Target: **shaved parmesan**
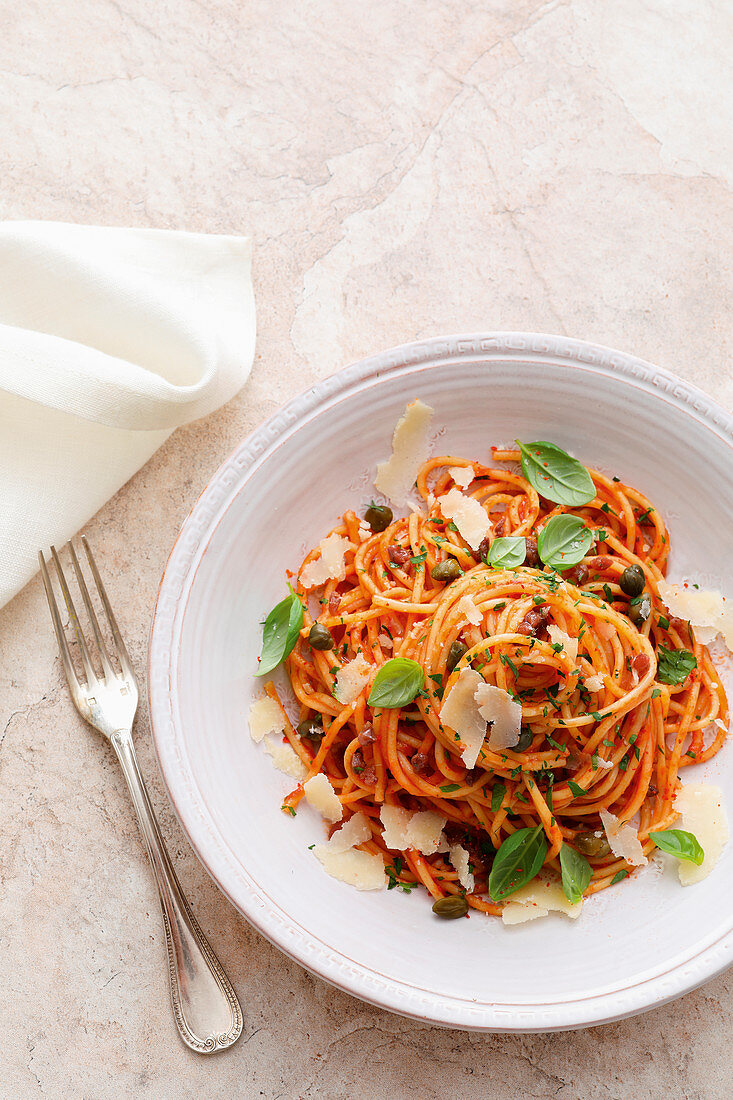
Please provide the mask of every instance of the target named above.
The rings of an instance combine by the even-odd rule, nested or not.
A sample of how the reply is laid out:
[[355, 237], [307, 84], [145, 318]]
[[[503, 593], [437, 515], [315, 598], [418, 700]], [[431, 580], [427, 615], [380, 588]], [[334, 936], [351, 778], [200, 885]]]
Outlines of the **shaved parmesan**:
[[442, 838], [442, 831], [447, 821], [446, 817], [432, 811], [419, 811], [412, 815], [407, 828], [409, 840], [409, 846], [415, 848], [425, 855], [431, 855], [438, 851]]
[[267, 697], [255, 700], [250, 706], [248, 718], [249, 730], [252, 740], [257, 743], [261, 742], [266, 735], [272, 733], [284, 733], [285, 725], [280, 706], [272, 699]]
[[368, 819], [364, 813], [355, 813], [339, 830], [335, 831], [327, 843], [328, 849], [332, 852], [342, 852], [371, 839], [372, 833]]
[[460, 845], [451, 845], [449, 851], [449, 855], [450, 861], [458, 874], [459, 882], [467, 892], [473, 892], [475, 885], [474, 875], [469, 871], [469, 853]]
[[612, 761], [608, 761], [596, 756], [594, 765], [604, 770], [607, 770], [613, 767], [614, 765]]
[[475, 498], [466, 495], [456, 488], [452, 488], [449, 492], [439, 498], [439, 504], [444, 517], [454, 522], [460, 534], [474, 551], [478, 549], [482, 541], [489, 533], [491, 529], [491, 524], [485, 509]]
[[272, 758], [275, 767], [287, 775], [299, 781], [304, 778], [308, 770], [290, 744], [272, 736], [267, 736], [264, 741], [264, 748]]
[[337, 879], [360, 890], [382, 889], [387, 879], [381, 855], [356, 850], [354, 846], [370, 839], [372, 834], [367, 817], [362, 813], [356, 813], [330, 839], [326, 844], [315, 846], [314, 853], [328, 874]]
[[380, 819], [383, 825], [383, 842], [388, 849], [404, 851], [409, 846], [408, 825], [413, 813], [406, 809], [384, 803], [380, 811]]
[[472, 768], [475, 764], [486, 735], [486, 722], [479, 711], [475, 696], [480, 685], [485, 683], [479, 673], [470, 668], [463, 668], [460, 673], [449, 694], [443, 702], [440, 714], [440, 720], [443, 725], [459, 735], [462, 743], [466, 746], [461, 755], [467, 767]]
[[575, 920], [581, 913], [583, 901], [574, 904], [570, 903], [563, 892], [560, 880], [547, 872], [542, 872], [535, 879], [511, 895], [511, 900], [505, 904], [502, 910], [502, 922], [508, 925], [517, 924], [545, 916], [551, 911], [560, 912]]
[[522, 705], [514, 700], [507, 692], [500, 688], [486, 683], [482, 680], [475, 691], [475, 697], [482, 719], [492, 723], [488, 743], [490, 748], [499, 750], [515, 746], [519, 740], [521, 733]]
[[330, 876], [360, 890], [371, 890], [382, 889], [386, 883], [386, 874], [382, 857], [376, 854], [361, 851], [351, 848], [345, 851], [332, 851], [327, 844], [314, 847], [314, 853]]
[[398, 421], [393, 434], [391, 458], [387, 461], [378, 465], [375, 481], [376, 488], [398, 506], [402, 506], [406, 503], [415, 481], [420, 467], [426, 461], [429, 451], [429, 430], [433, 409], [418, 399], [408, 404], [403, 415]]
[[471, 625], [480, 625], [483, 621], [483, 614], [476, 605], [472, 597], [468, 594], [462, 596], [456, 605], [457, 610], [465, 617]]
[[733, 650], [733, 609], [720, 592], [712, 590], [699, 590], [678, 585], [669, 584], [661, 579], [658, 583], [659, 594], [667, 608], [673, 615], [690, 622], [695, 629], [699, 640], [708, 645], [718, 633], [722, 636], [728, 648]]
[[373, 533], [371, 529], [368, 524], [361, 520], [358, 527], [358, 531], [359, 537], [361, 542], [367, 541], [371, 537]]
[[448, 468], [448, 473], [457, 486], [463, 489], [467, 489], [474, 479], [474, 471], [472, 466], [462, 467], [455, 466]]
[[602, 675], [598, 674], [594, 674], [585, 678], [583, 685], [588, 691], [595, 692], [601, 691], [605, 687], [605, 682]]
[[349, 540], [340, 535], [333, 533], [319, 543], [320, 557], [308, 563], [302, 570], [300, 574], [300, 580], [304, 588], [309, 589], [323, 585], [330, 579], [343, 580], [346, 574], [344, 558], [345, 552], [353, 546]]
[[573, 661], [577, 660], [578, 648], [578, 639], [571, 637], [558, 626], [554, 624], [547, 626], [548, 634], [552, 643], [562, 645], [564, 651]]
[[404, 851], [413, 847], [425, 855], [432, 855], [440, 849], [442, 840], [442, 830], [446, 823], [446, 817], [432, 811], [423, 811], [413, 812], [403, 808], [383, 803], [380, 812], [380, 819], [383, 825], [383, 841], [386, 847], [392, 850]]
[[361, 693], [368, 682], [375, 667], [367, 662], [362, 654], [358, 654], [355, 658], [341, 667], [336, 676], [336, 681], [333, 694], [339, 703], [346, 705], [353, 703]]
[[612, 853], [635, 866], [639, 866], [647, 863], [637, 832], [630, 824], [621, 824], [617, 816], [604, 809], [600, 809], [600, 816]]
[[685, 784], [675, 798], [674, 807], [681, 815], [679, 827], [694, 834], [703, 849], [705, 856], [702, 864], [698, 866], [686, 861], [678, 861], [678, 871], [681, 885], [689, 885], [700, 881], [708, 875], [717, 862], [729, 838], [728, 822], [723, 804], [723, 796], [720, 788], [707, 784]]
[[515, 925], [528, 922], [549, 915], [549, 910], [540, 906], [534, 902], [525, 903], [507, 902], [502, 909], [501, 917], [504, 925]]
[[330, 782], [326, 775], [322, 773], [318, 773], [310, 778], [304, 785], [303, 789], [307, 802], [327, 820], [331, 822], [341, 821], [343, 814], [343, 807]]

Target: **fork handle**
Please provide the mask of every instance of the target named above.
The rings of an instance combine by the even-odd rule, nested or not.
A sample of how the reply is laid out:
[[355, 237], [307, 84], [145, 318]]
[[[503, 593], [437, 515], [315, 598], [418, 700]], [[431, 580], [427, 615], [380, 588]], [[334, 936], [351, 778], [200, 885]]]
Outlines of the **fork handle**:
[[241, 1033], [243, 1024], [242, 1012], [235, 993], [220, 963], [200, 928], [183, 893], [167, 852], [138, 764], [130, 731], [118, 730], [112, 735], [111, 740], [126, 779], [158, 887], [164, 923], [169, 966], [170, 992], [175, 1021], [182, 1038], [189, 1047], [200, 1053], [209, 1053], [221, 1050], [233, 1044]]

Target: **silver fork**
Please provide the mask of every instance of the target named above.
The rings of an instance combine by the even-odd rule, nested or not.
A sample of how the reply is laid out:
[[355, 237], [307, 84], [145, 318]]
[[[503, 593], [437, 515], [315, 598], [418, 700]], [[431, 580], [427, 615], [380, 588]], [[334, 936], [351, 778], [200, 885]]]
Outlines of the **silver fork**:
[[131, 663], [86, 537], [81, 540], [108, 621], [122, 675], [113, 668], [73, 545], [69, 543], [71, 558], [96, 645], [97, 658], [104, 672], [101, 679], [96, 673], [57, 552], [51, 547], [59, 583], [77, 641], [86, 678], [85, 684], [77, 677], [43, 552], [39, 552], [40, 568], [70, 692], [78, 713], [112, 744], [126, 779], [160, 895], [168, 955], [171, 1000], [176, 1023], [183, 1041], [196, 1052], [211, 1053], [232, 1045], [241, 1034], [243, 1023], [241, 1008], [229, 980], [194, 917], [174, 872], [137, 762], [131, 734], [138, 703], [138, 687]]

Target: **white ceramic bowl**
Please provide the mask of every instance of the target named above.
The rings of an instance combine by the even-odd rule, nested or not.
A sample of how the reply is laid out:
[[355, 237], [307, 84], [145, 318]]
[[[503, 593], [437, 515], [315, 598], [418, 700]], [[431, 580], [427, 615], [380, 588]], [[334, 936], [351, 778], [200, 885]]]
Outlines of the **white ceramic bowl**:
[[[490, 445], [523, 439], [551, 439], [585, 461], [636, 485], [662, 510], [672, 531], [671, 578], [693, 572], [705, 583], [726, 589], [733, 508], [732, 418], [700, 392], [653, 366], [617, 352], [560, 337], [500, 333], [436, 339], [395, 349], [349, 367], [293, 400], [247, 439], [218, 471], [183, 527], [162, 580], [150, 644], [150, 705], [156, 750], [168, 792], [192, 846], [224, 893], [264, 936], [309, 970], [350, 993], [393, 1011], [448, 1026], [493, 1031], [552, 1030], [601, 1023], [641, 1011], [682, 994], [729, 966], [733, 958], [733, 844], [728, 847], [713, 874], [700, 885], [682, 889], [672, 871], [661, 874], [653, 868], [588, 902], [576, 923], [557, 915], [512, 929], [481, 915], [450, 924], [434, 919], [425, 894], [361, 893], [326, 876], [307, 846], [323, 838], [323, 823], [306, 807], [294, 820], [280, 812], [282, 794], [293, 785], [247, 736], [246, 711], [262, 684], [253, 679], [265, 613], [285, 594], [284, 574], [336, 521], [343, 509], [368, 503], [375, 463], [388, 455], [394, 424], [408, 401], [418, 396], [434, 407], [438, 452], [486, 459]], [[714, 780], [733, 793], [733, 746], [694, 776]]]

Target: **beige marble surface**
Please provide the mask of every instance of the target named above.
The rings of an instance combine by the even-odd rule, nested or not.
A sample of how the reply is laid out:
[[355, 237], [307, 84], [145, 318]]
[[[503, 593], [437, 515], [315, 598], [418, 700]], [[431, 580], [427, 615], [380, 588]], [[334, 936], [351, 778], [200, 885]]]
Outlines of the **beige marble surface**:
[[[730, 327], [730, 6], [709, 0], [371, 0], [311, 0], [298, 4], [217, 0], [0, 0], [0, 215], [252, 234], [260, 335], [253, 374], [241, 396], [211, 418], [179, 431], [88, 526], [138, 667], [143, 670], [153, 597], [175, 532], [214, 469], [241, 437], [292, 394], [363, 354], [432, 333], [499, 328], [561, 332], [623, 348], [713, 388], [733, 405], [727, 362]], [[0, 1097], [311, 1098], [553, 1097], [634, 1100], [724, 1098], [733, 1092], [728, 1042], [733, 1021], [733, 984], [730, 975], [643, 1017], [575, 1034], [505, 1037], [446, 1032], [393, 1017], [335, 992], [281, 956], [230, 909], [191, 854], [162, 792], [144, 713], [136, 729], [139, 752], [182, 882], [241, 996], [246, 1032], [234, 1049], [205, 1061], [179, 1044], [167, 1004], [162, 933], [156, 898], [120, 775], [110, 752], [76, 718], [65, 691], [40, 585], [36, 579], [0, 615], [0, 1009], [3, 1021]]]

